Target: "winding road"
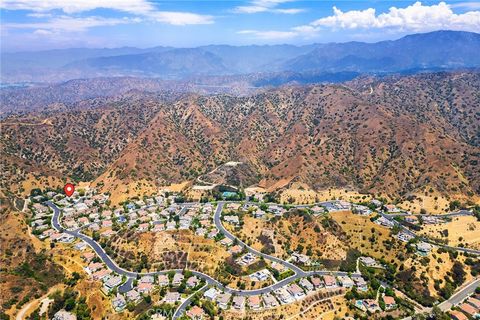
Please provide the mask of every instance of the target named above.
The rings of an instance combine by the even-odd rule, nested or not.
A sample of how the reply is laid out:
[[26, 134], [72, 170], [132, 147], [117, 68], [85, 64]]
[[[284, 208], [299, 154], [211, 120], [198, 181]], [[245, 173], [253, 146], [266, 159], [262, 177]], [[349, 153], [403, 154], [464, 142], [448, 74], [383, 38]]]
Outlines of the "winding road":
[[[229, 288], [210, 276], [201, 272], [193, 270], [188, 270], [194, 275], [204, 280], [206, 284], [199, 292], [205, 291], [210, 286], [214, 286], [225, 292], [241, 296], [248, 296], [264, 294], [280, 288], [300, 278], [315, 275], [329, 275], [342, 276], [349, 275], [347, 272], [335, 271], [305, 271], [293, 264], [277, 257], [266, 254], [254, 249], [239, 239], [224, 227], [221, 220], [221, 216], [225, 201], [222, 201], [218, 203], [213, 217], [216, 228], [226, 237], [236, 242], [245, 248], [249, 252], [268, 260], [281, 264], [295, 273], [291, 276], [282, 280], [263, 288], [251, 290], [242, 290]], [[61, 210], [51, 201], [45, 202], [54, 212], [52, 219], [52, 225], [55, 230], [71, 235], [84, 241], [95, 251], [98, 256], [109, 269], [116, 273], [127, 277], [127, 281], [118, 288], [121, 293], [127, 292], [133, 288], [133, 280], [139, 276], [148, 275], [155, 275], [166, 274], [172, 271], [179, 272], [183, 272], [183, 269], [164, 270], [155, 272], [140, 273], [126, 270], [117, 265], [96, 241], [81, 232], [81, 229], [73, 230], [65, 229], [60, 223]], [[178, 319], [184, 312], [191, 302], [193, 295], [184, 300], [180, 305], [175, 312], [173, 319]], [[394, 220], [394, 215], [380, 213], [386, 218], [401, 226], [404, 231], [417, 236], [414, 232]], [[466, 248], [460, 248], [443, 245], [444, 247], [475, 254], [480, 254], [480, 251]], [[186, 202], [179, 213], [183, 215], [191, 204]], [[465, 215], [467, 212], [459, 212], [449, 215]], [[359, 273], [350, 274], [359, 276]]]
[[[406, 216], [402, 214], [388, 214], [381, 212], [378, 213], [401, 228], [403, 232], [414, 237], [420, 238], [423, 241], [431, 244], [436, 246], [458, 251], [470, 254], [480, 255], [480, 250], [473, 249], [461, 247], [456, 247], [438, 243], [418, 234], [394, 219], [395, 216]], [[468, 211], [463, 210], [458, 212], [442, 215], [442, 216], [460, 216], [471, 215], [472, 213]]]
[[[264, 288], [252, 290], [243, 290], [233, 289], [225, 286], [217, 280], [208, 275], [198, 271], [193, 270], [189, 270], [191, 273], [204, 280], [207, 284], [198, 292], [203, 292], [210, 286], [215, 286], [225, 292], [241, 296], [247, 296], [264, 294], [280, 288], [300, 278], [315, 275], [327, 275], [344, 276], [349, 274], [347, 272], [335, 271], [304, 271], [299, 267], [291, 263], [276, 257], [266, 254], [254, 249], [239, 239], [224, 227], [221, 220], [221, 215], [226, 201], [220, 201], [218, 204], [213, 217], [216, 228], [226, 237], [236, 242], [245, 248], [249, 252], [280, 264], [292, 270], [295, 273], [289, 277]], [[62, 227], [60, 220], [61, 210], [52, 202], [47, 200], [46, 204], [54, 211], [52, 218], [52, 227], [58, 231], [66, 233], [82, 240], [88, 244], [96, 253], [109, 269], [119, 274], [127, 277], [127, 281], [118, 288], [121, 293], [127, 292], [133, 288], [133, 281], [137, 276], [166, 274], [172, 271], [179, 272], [185, 271], [181, 269], [165, 270], [154, 272], [141, 273], [126, 270], [117, 265], [97, 242], [91, 238], [81, 233], [81, 228], [76, 230], [68, 230]], [[193, 295], [191, 295], [179, 305], [174, 314], [172, 319], [178, 319], [185, 312], [186, 308], [190, 305]], [[417, 234], [393, 219], [396, 215], [392, 215], [381, 213], [380, 214], [401, 227], [407, 233], [417, 236]], [[451, 247], [446, 245], [442, 245], [443, 247], [475, 254], [480, 254], [480, 251], [466, 248]], [[466, 210], [448, 214], [448, 216], [455, 216], [472, 214]], [[185, 214], [188, 208], [193, 203], [184, 203], [179, 215]], [[352, 275], [360, 275], [357, 272]]]
[[[252, 248], [247, 245], [224, 228], [221, 222], [221, 214], [225, 202], [219, 202], [214, 215], [214, 221], [217, 228], [227, 237], [240, 243], [251, 253], [261, 256], [266, 259], [277, 262], [294, 271], [294, 275], [263, 288], [251, 290], [242, 290], [229, 288], [210, 276], [201, 272], [193, 270], [188, 270], [194, 275], [204, 280], [208, 286], [215, 286], [225, 292], [241, 296], [248, 296], [264, 294], [280, 288], [300, 278], [313, 275], [329, 275], [344, 276], [349, 274], [347, 272], [335, 271], [305, 271], [293, 264], [276, 257], [262, 253]], [[71, 235], [84, 241], [95, 251], [98, 256], [109, 269], [118, 274], [128, 278], [126, 282], [119, 287], [119, 292], [126, 292], [132, 289], [133, 281], [137, 276], [166, 274], [172, 271], [179, 272], [183, 272], [183, 269], [164, 270], [155, 272], [140, 273], [126, 270], [117, 265], [97, 242], [86, 235], [81, 233], [79, 229], [75, 230], [69, 230], [64, 228], [60, 223], [61, 210], [51, 201], [45, 202], [54, 212], [52, 219], [52, 227], [56, 230]], [[173, 319], [177, 319], [182, 314], [180, 311], [184, 310], [192, 300], [189, 296], [178, 308]]]

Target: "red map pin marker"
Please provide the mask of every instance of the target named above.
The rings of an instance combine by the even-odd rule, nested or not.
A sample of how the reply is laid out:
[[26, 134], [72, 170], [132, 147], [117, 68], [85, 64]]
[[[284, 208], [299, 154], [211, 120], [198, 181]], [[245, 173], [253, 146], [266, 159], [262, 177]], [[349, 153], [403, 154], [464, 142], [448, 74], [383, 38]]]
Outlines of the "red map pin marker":
[[64, 193], [69, 197], [71, 197], [73, 195], [75, 188], [76, 187], [72, 184], [71, 183], [67, 183], [64, 187]]

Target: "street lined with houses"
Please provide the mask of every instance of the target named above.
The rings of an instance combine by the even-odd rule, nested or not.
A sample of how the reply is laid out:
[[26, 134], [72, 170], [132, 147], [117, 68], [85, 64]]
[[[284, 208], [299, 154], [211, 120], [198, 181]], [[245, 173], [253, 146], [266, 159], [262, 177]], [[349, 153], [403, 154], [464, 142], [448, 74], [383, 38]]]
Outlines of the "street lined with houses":
[[[130, 301], [138, 301], [140, 294], [151, 292], [154, 281], [166, 278], [166, 284], [179, 285], [176, 279], [177, 275], [182, 279], [187, 272], [190, 276], [189, 280], [200, 279], [200, 287], [197, 282], [189, 286], [194, 290], [191, 294], [183, 297], [175, 292], [167, 292], [165, 302], [178, 304], [172, 318], [176, 319], [185, 314], [186, 310], [200, 311], [191, 307], [192, 302], [196, 296], [203, 295], [205, 299], [214, 301], [223, 309], [229, 307], [240, 310], [246, 307], [255, 310], [261, 306], [270, 308], [304, 299], [320, 289], [349, 288], [355, 286], [362, 290], [366, 285], [359, 268], [359, 263], [370, 268], [384, 268], [381, 264], [369, 257], [361, 257], [356, 260], [356, 272], [317, 270], [312, 266], [305, 270], [292, 262], [305, 257], [293, 253], [289, 261], [254, 249], [224, 227], [222, 220], [238, 225], [238, 219], [231, 215], [223, 216], [224, 206], [239, 207], [240, 201], [218, 201], [214, 210], [212, 204], [203, 204], [210, 208], [213, 229], [202, 231], [205, 236], [211, 237], [219, 235], [223, 237], [219, 244], [230, 246], [234, 243], [244, 254], [238, 261], [247, 265], [260, 257], [273, 265], [280, 265], [285, 270], [290, 270], [291, 274], [278, 281], [266, 271], [265, 275], [260, 271], [251, 275], [252, 279], [272, 279], [273, 283], [263, 285], [261, 288], [251, 289], [232, 288], [222, 283], [210, 275], [187, 267], [144, 272], [132, 271], [122, 267], [109, 256], [99, 242], [82, 232], [94, 228], [101, 222], [102, 228], [107, 228], [111, 226], [108, 220], [95, 221], [79, 218], [76, 224], [72, 219], [68, 203], [62, 200], [62, 206], [68, 205], [62, 209], [50, 199], [44, 203], [52, 210], [51, 225], [56, 233], [46, 230], [39, 237], [45, 235], [63, 242], [70, 243], [76, 238], [81, 240], [92, 249], [107, 269], [102, 270], [100, 264], [93, 266], [91, 262], [86, 271], [95, 278], [103, 279], [105, 291], [110, 292], [113, 288], [118, 287], [117, 297], [112, 300], [115, 310], [122, 310], [126, 304], [124, 296]], [[346, 210], [351, 210], [359, 214], [372, 214], [371, 210], [363, 206], [341, 201], [328, 201], [309, 205], [293, 205], [288, 208], [308, 209], [314, 214], [318, 214]], [[403, 218], [417, 215], [402, 213], [389, 213], [379, 210], [378, 223], [387, 227], [398, 226], [407, 239], [416, 238], [425, 242], [417, 243], [418, 251], [423, 250], [422, 243], [432, 246], [439, 245], [428, 239], [419, 236], [413, 231], [399, 222], [398, 218]], [[180, 219], [173, 228], [189, 228], [187, 217], [189, 212], [203, 206], [192, 202], [173, 204]], [[445, 310], [460, 303], [478, 284], [478, 280], [462, 290], [440, 305]], [[356, 306], [361, 310], [374, 310], [379, 308], [378, 304], [368, 300], [357, 300], [361, 305]], [[273, 213], [282, 214], [286, 210], [273, 203], [264, 203]], [[479, 254], [478, 250], [441, 245], [445, 248], [473, 254]], [[447, 217], [470, 216], [471, 212], [464, 210], [443, 216]], [[172, 230], [169, 222], [159, 229], [157, 224], [153, 224], [153, 231]], [[82, 201], [76, 201], [75, 210], [84, 210], [88, 208]], [[49, 216], [37, 203], [34, 207], [40, 212], [39, 217], [44, 218]], [[157, 208], [150, 203], [143, 204], [139, 212]], [[244, 208], [257, 207], [257, 202], [242, 202]], [[69, 227], [64, 227], [62, 223], [63, 216], [62, 212], [66, 212]], [[138, 230], [147, 230], [152, 227], [145, 223], [137, 225]], [[36, 219], [35, 227], [43, 227], [43, 221]], [[123, 216], [115, 212], [117, 219], [125, 223]], [[263, 216], [262, 210], [258, 209], [253, 216]], [[385, 301], [394, 305], [389, 296], [384, 296]], [[111, 214], [107, 211], [101, 214], [108, 219]], [[80, 243], [74, 246], [82, 250], [85, 246]], [[134, 208], [130, 206], [131, 214], [137, 216]], [[208, 216], [201, 213], [200, 218], [204, 219]], [[101, 237], [109, 237], [107, 233], [103, 232]], [[437, 217], [432, 217], [431, 221], [436, 221]], [[204, 228], [198, 228], [198, 233]], [[427, 253], [431, 248], [425, 248]]]

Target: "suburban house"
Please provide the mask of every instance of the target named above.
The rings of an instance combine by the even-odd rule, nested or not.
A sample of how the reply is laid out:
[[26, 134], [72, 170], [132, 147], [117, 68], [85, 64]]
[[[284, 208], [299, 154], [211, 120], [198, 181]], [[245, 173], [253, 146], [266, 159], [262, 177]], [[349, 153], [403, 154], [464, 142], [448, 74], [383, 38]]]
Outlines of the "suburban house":
[[295, 283], [293, 283], [288, 286], [287, 285], [287, 290], [294, 298], [298, 300], [304, 297], [305, 295], [305, 294], [302, 288]]
[[312, 283], [316, 289], [322, 288], [324, 285], [324, 284], [321, 278], [317, 277], [312, 277], [311, 280]]
[[126, 293], [126, 297], [129, 302], [135, 302], [140, 300], [141, 299], [141, 295], [135, 290], [131, 290]]
[[287, 304], [292, 302], [295, 300], [285, 288], [280, 288], [274, 291], [274, 292], [276, 296], [282, 304]]
[[112, 271], [108, 269], [102, 269], [92, 274], [92, 278], [95, 280], [101, 280], [103, 279], [111, 273]]
[[214, 301], [217, 296], [219, 292], [214, 288], [213, 287], [209, 289], [204, 293], [204, 297], [209, 300], [212, 301]]
[[416, 248], [417, 248], [419, 254], [422, 255], [428, 255], [428, 254], [432, 249], [432, 245], [426, 242], [420, 242], [416, 244]]
[[240, 310], [244, 309], [245, 305], [245, 297], [241, 296], [236, 296], [233, 298], [232, 305], [235, 309]]
[[372, 299], [365, 299], [364, 301], [363, 299], [363, 304], [367, 310], [373, 313], [378, 310], [379, 310], [379, 306], [376, 300]]
[[111, 276], [107, 278], [105, 278], [104, 287], [104, 289], [108, 292], [109, 292], [114, 288], [120, 285], [122, 282], [123, 281], [121, 276], [119, 275], [117, 276]]
[[161, 286], [168, 286], [169, 284], [169, 279], [167, 275], [164, 275], [162, 274], [158, 276], [158, 284]]
[[164, 299], [165, 302], [168, 303], [174, 304], [176, 302], [180, 300], [180, 294], [177, 292], [167, 292], [167, 293]]
[[262, 298], [264, 306], [264, 307], [269, 308], [273, 308], [278, 306], [279, 304], [275, 297], [271, 294], [269, 293], [265, 293]]
[[153, 291], [153, 284], [151, 283], [139, 283], [137, 289], [139, 293], [143, 294], [147, 294]]
[[153, 285], [154, 281], [154, 277], [149, 275], [145, 275], [140, 278], [139, 283], [152, 283]]
[[52, 319], [53, 320], [75, 320], [77, 319], [76, 315], [66, 311], [67, 310], [62, 309], [56, 313]]
[[368, 286], [366, 281], [360, 276], [356, 276], [358, 277], [354, 277], [353, 279], [358, 290], [362, 291], [366, 291], [368, 290]]
[[173, 285], [175, 286], [179, 286], [184, 279], [184, 278], [183, 274], [179, 273], [175, 273], [173, 277], [172, 284]]
[[385, 309], [390, 310], [396, 308], [396, 303], [394, 297], [390, 296], [385, 296], [383, 297], [383, 301], [385, 304]]
[[480, 310], [480, 300], [476, 298], [472, 297], [470, 297], [466, 302], [472, 306], [473, 307], [479, 310]]
[[241, 253], [243, 249], [242, 248], [240, 245], [236, 245], [232, 247], [231, 247], [229, 251], [231, 252], [229, 253], [236, 254]]
[[459, 309], [464, 313], [473, 318], [476, 318], [479, 314], [479, 310], [471, 305], [467, 303], [462, 303], [464, 304], [459, 305]]
[[191, 277], [187, 279], [186, 283], [187, 287], [192, 288], [196, 287], [199, 283], [199, 279], [195, 276], [191, 276]]
[[461, 312], [455, 310], [450, 312], [450, 317], [454, 320], [469, 320], [467, 316]]
[[232, 240], [229, 238], [226, 237], [224, 238], [219, 242], [223, 245], [228, 247], [233, 244], [233, 240]]
[[125, 298], [121, 295], [117, 293], [116, 297], [112, 300], [112, 305], [115, 311], [119, 312], [125, 309], [127, 303], [126, 302]]
[[255, 295], [253, 296], [249, 296], [248, 299], [248, 307], [251, 309], [256, 310], [260, 309], [261, 305], [261, 299], [259, 295]]
[[226, 309], [227, 309], [232, 295], [229, 293], [222, 293], [217, 295], [216, 300], [217, 303], [220, 308], [225, 310]]
[[337, 287], [337, 283], [335, 277], [334, 277], [330, 275], [325, 275], [323, 276], [325, 288], [333, 288]]
[[197, 306], [193, 306], [191, 309], [186, 312], [186, 316], [194, 320], [200, 320], [204, 318], [205, 313], [202, 308], [201, 308]]
[[314, 290], [314, 286], [308, 279], [304, 278], [302, 278], [299, 282], [300, 286], [301, 286], [308, 292], [310, 292]]
[[350, 288], [354, 286], [354, 282], [353, 281], [350, 277], [346, 276], [339, 276], [337, 278], [341, 286], [345, 288]]

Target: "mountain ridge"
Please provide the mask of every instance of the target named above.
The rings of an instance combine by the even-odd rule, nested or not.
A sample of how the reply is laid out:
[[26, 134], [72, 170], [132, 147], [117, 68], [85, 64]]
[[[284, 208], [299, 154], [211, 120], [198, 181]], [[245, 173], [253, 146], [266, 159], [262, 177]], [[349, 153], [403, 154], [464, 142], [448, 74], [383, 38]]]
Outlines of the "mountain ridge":
[[[363, 78], [345, 83], [274, 88], [244, 96], [221, 94], [209, 95], [187, 94], [162, 100], [158, 95], [138, 92], [77, 102], [76, 107], [10, 116], [2, 120], [4, 134], [0, 142], [7, 155], [2, 161], [8, 180], [8, 172], [44, 174], [42, 167], [55, 168], [58, 178], [69, 176], [79, 180], [95, 181], [105, 192], [140, 182], [151, 190], [167, 184], [193, 180], [225, 162], [234, 161], [244, 162], [257, 178], [255, 182], [270, 190], [278, 190], [298, 181], [318, 191], [334, 187], [351, 187], [364, 192], [399, 197], [430, 189], [451, 197], [456, 194], [471, 197], [480, 193], [477, 165], [480, 148], [478, 137], [480, 73], [454, 72], [380, 78]], [[56, 132], [63, 132], [60, 141]], [[85, 167], [86, 159], [90, 166]]]
[[[286, 71], [301, 72], [305, 71], [332, 72], [388, 73], [419, 69], [424, 70], [440, 68], [447, 69], [480, 67], [480, 58], [477, 53], [480, 49], [480, 34], [460, 31], [436, 31], [427, 33], [408, 35], [396, 40], [390, 40], [373, 43], [353, 42], [317, 44], [298, 46], [293, 45], [247, 46], [212, 45], [189, 48], [156, 47], [144, 49], [132, 48], [106, 49], [104, 54], [101, 49], [76, 49], [79, 53], [67, 60], [68, 50], [50, 51], [35, 53], [2, 54], [2, 61], [8, 68], [2, 68], [2, 77], [4, 82], [23, 82], [27, 81], [55, 82], [78, 78], [88, 78], [102, 76], [141, 76], [183, 79], [190, 76], [199, 75], [247, 74], [253, 72], [277, 72]], [[42, 58], [50, 55], [49, 61], [57, 61], [54, 68]], [[56, 52], [60, 57], [55, 56]]]

